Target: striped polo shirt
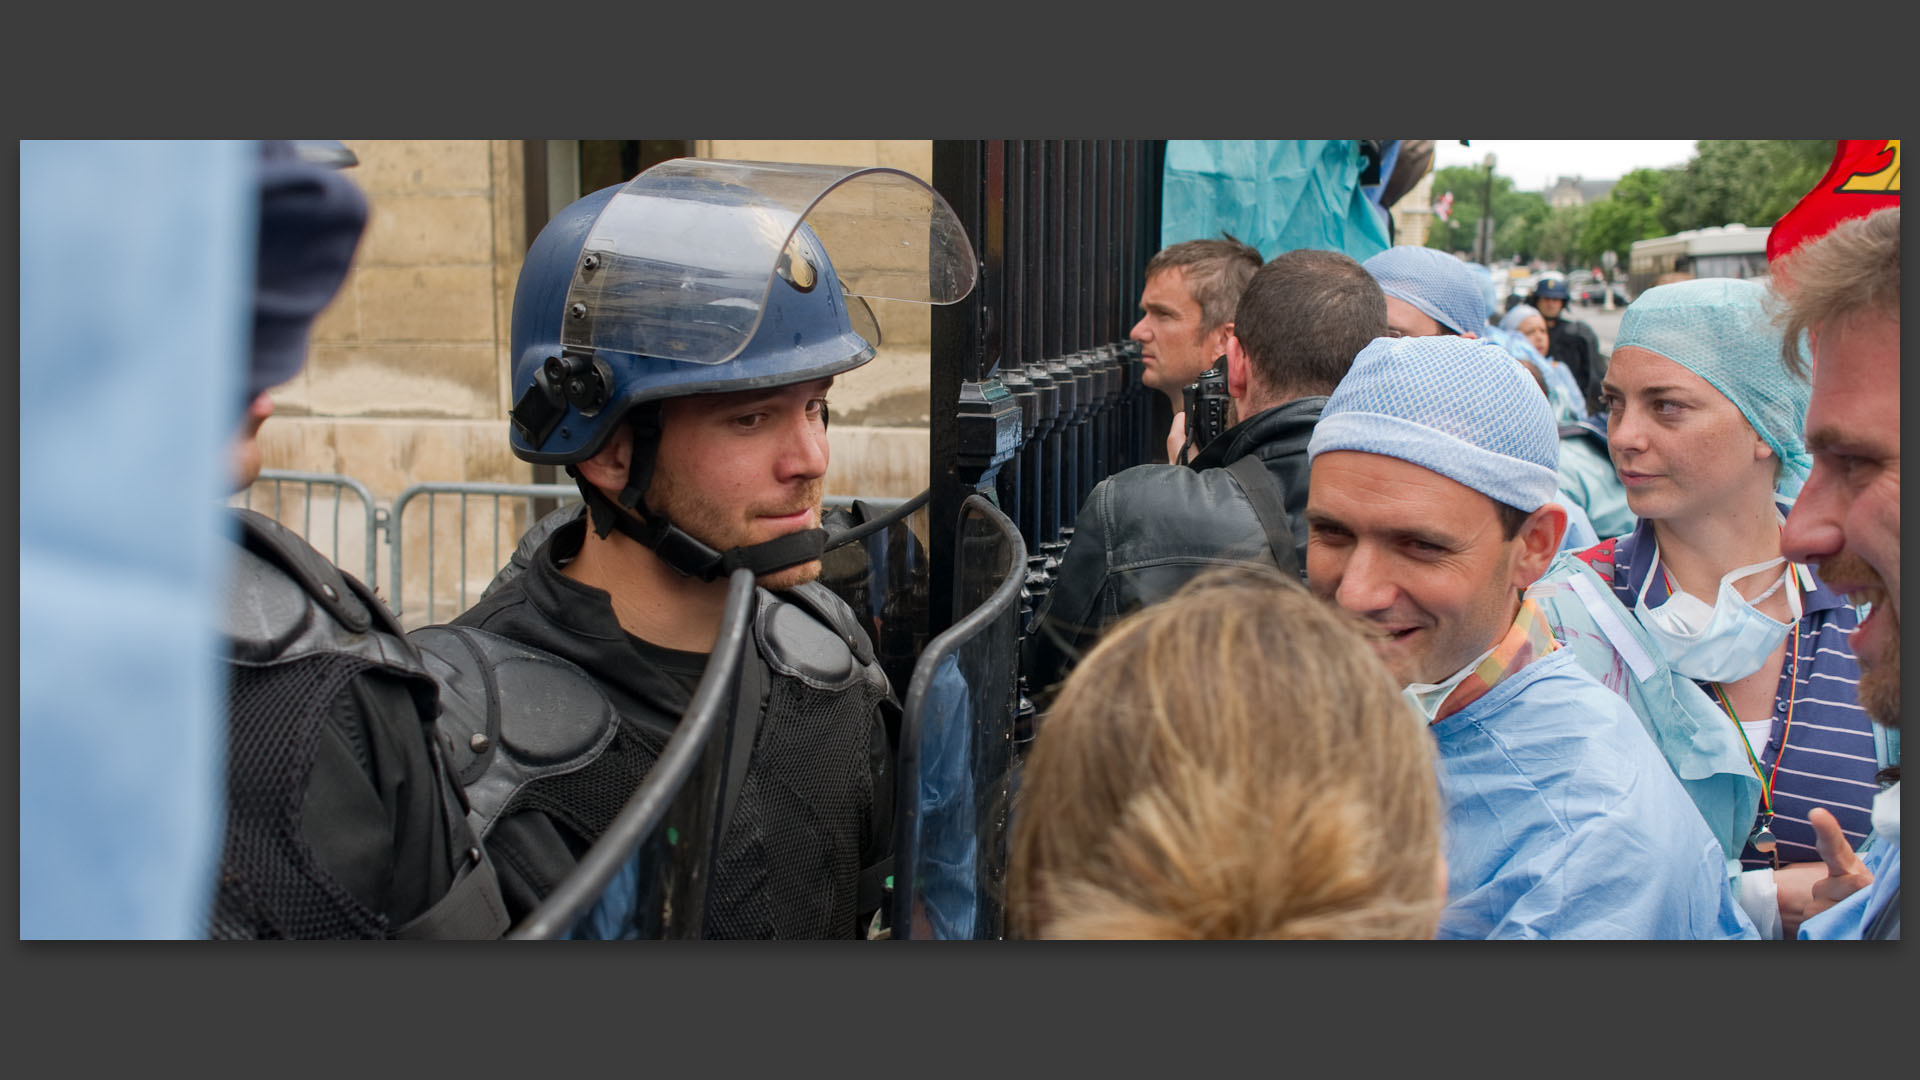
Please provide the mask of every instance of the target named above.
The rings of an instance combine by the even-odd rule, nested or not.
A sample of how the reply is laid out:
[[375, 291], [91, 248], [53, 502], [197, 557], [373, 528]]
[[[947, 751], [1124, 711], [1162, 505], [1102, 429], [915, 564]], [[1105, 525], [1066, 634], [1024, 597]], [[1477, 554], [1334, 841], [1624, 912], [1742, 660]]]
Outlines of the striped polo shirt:
[[[1808, 814], [1814, 806], [1831, 810], [1850, 842], [1857, 847], [1869, 834], [1871, 801], [1881, 788], [1875, 777], [1878, 767], [1871, 721], [1857, 702], [1859, 665], [1848, 641], [1859, 620], [1853, 606], [1814, 577], [1816, 589], [1802, 595], [1803, 614], [1798, 623], [1798, 663], [1795, 677], [1794, 634], [1790, 632], [1779, 676], [1770, 732], [1764, 747], [1753, 746], [1765, 776], [1773, 777], [1773, 832], [1777, 840], [1776, 854], [1781, 862], [1820, 862]], [[1652, 564], [1656, 547], [1650, 522], [1640, 520], [1633, 532], [1616, 540], [1610, 574], [1603, 554], [1605, 543], [1580, 554], [1611, 582], [1616, 597], [1631, 611]], [[1744, 869], [1772, 866], [1772, 860], [1748, 844], [1740, 857]], [[1658, 607], [1667, 594], [1658, 581], [1646, 593], [1649, 607]], [[1698, 682], [1709, 698], [1723, 705], [1710, 682]]]

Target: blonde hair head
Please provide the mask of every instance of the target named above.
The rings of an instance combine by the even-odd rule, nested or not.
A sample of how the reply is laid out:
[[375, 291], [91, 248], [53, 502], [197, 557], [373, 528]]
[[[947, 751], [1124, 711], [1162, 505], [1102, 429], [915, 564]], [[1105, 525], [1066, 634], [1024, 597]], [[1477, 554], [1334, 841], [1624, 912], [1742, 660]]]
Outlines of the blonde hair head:
[[1040, 727], [1015, 806], [1009, 885], [1009, 927], [1014, 936], [1096, 938], [1430, 938], [1444, 897], [1438, 867], [1441, 814], [1430, 738], [1367, 643], [1362, 626], [1274, 571], [1218, 570], [1118, 624], [1074, 671]]

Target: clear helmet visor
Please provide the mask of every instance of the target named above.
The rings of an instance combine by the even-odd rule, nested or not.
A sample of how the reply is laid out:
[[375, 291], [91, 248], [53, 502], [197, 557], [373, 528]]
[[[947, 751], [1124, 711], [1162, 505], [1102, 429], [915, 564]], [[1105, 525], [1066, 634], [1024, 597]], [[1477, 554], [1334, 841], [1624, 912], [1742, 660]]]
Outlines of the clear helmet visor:
[[[975, 285], [976, 255], [955, 213], [938, 193], [912, 175], [893, 169], [676, 158], [653, 167], [633, 179], [610, 200], [588, 233], [568, 291], [562, 344], [702, 364], [722, 364], [740, 353], [760, 326], [771, 284], [779, 276], [804, 291], [839, 283], [854, 331], [877, 344], [877, 329], [864, 298], [947, 305], [965, 297]], [[818, 242], [800, 229], [803, 221]], [[830, 271], [820, 248], [830, 254]]]

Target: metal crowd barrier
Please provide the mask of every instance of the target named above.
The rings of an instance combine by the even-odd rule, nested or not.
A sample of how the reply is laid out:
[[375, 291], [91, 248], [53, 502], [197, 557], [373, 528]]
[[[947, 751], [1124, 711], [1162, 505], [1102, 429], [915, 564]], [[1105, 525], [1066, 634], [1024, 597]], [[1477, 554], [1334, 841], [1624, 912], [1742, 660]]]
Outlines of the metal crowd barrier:
[[[363, 522], [364, 566], [360, 576], [369, 589], [377, 586], [377, 535], [386, 525], [386, 512], [376, 507], [368, 488], [359, 481], [347, 476], [286, 470], [263, 469], [255, 483], [233, 497], [230, 504], [260, 511], [296, 531], [337, 565], [341, 565], [341, 491], [351, 491], [360, 501]], [[330, 547], [322, 549], [316, 538], [313, 520], [314, 491], [316, 487], [333, 489], [331, 514]], [[286, 501], [283, 489], [290, 484], [300, 484], [302, 504], [298, 521], [286, 518]], [[271, 503], [255, 506], [255, 490], [271, 485]]]

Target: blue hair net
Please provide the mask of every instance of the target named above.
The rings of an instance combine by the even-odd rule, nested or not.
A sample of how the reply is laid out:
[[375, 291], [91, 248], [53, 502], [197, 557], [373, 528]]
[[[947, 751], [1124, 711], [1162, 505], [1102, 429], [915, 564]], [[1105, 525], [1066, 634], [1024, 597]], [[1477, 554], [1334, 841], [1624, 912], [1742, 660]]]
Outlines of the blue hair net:
[[1366, 260], [1362, 265], [1376, 280], [1385, 294], [1404, 301], [1456, 333], [1477, 332], [1487, 321], [1490, 310], [1479, 282], [1468, 264], [1435, 249], [1402, 245], [1391, 248]]
[[1309, 461], [1327, 451], [1348, 450], [1391, 456], [1431, 470], [1517, 509], [1531, 511], [1557, 497], [1558, 431], [1549, 401], [1501, 347], [1472, 340], [1443, 336], [1374, 340], [1355, 357], [1352, 367], [1326, 403], [1309, 443]]
[[1755, 280], [1713, 278], [1684, 281], [1651, 288], [1633, 301], [1624, 313], [1614, 348], [1640, 347], [1681, 365], [1709, 383], [1736, 406], [1783, 464], [1781, 490], [1791, 494], [1810, 471], [1811, 461], [1804, 444], [1804, 422], [1811, 392], [1808, 382], [1789, 373], [1781, 363], [1783, 332], [1773, 321], [1766, 286]]
[[1504, 330], [1517, 332], [1520, 324], [1530, 317], [1540, 316], [1540, 312], [1531, 305], [1523, 303], [1515, 305], [1499, 322], [1499, 327]]

